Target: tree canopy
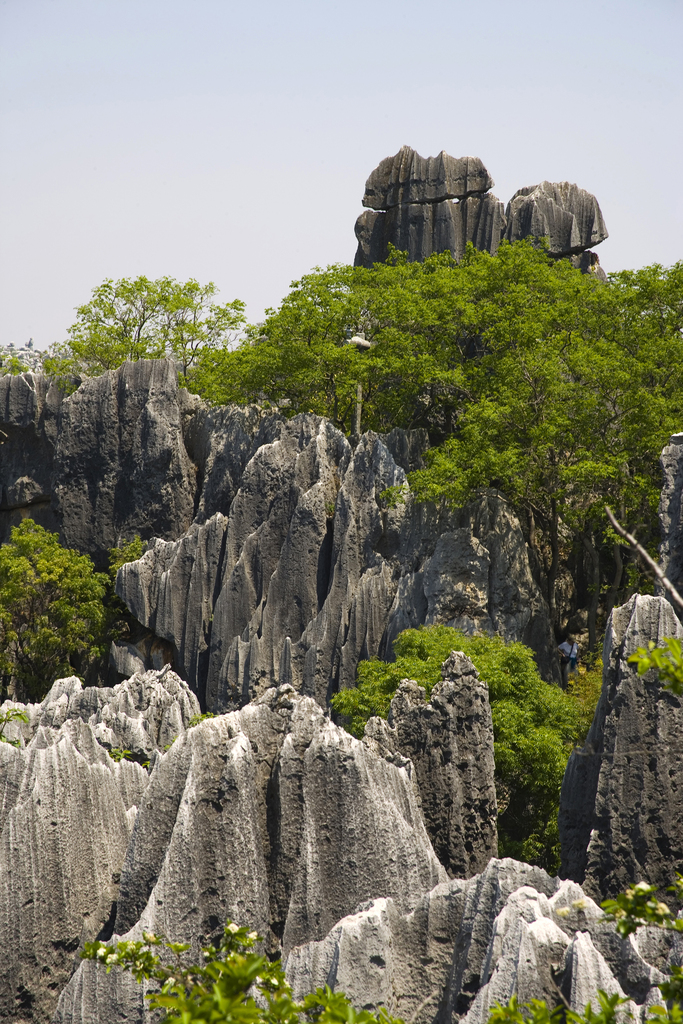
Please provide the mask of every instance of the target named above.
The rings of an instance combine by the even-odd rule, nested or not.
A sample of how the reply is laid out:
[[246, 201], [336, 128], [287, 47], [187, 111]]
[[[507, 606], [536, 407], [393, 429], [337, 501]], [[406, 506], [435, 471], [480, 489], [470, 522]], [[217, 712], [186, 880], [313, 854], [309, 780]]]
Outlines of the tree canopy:
[[[250, 328], [235, 351], [199, 352], [188, 386], [213, 401], [271, 403], [288, 415], [310, 411], [327, 416], [347, 434], [352, 428], [359, 384], [362, 390], [362, 429], [426, 428], [432, 444], [425, 469], [410, 476], [416, 499], [463, 504], [478, 488], [493, 486], [502, 490], [520, 513], [543, 570], [553, 622], [559, 625], [556, 589], [561, 566], [575, 549], [574, 562], [587, 562], [582, 596], [588, 606], [591, 649], [596, 644], [599, 603], [609, 612], [625, 586], [637, 585], [637, 569], [604, 517], [604, 504], [609, 501], [646, 546], [658, 543], [657, 506], [660, 487], [659, 453], [683, 419], [683, 262], [667, 270], [657, 265], [613, 275], [607, 283], [577, 271], [568, 260], [555, 260], [528, 240], [501, 246], [495, 256], [469, 248], [459, 265], [446, 253], [412, 264], [397, 252], [371, 269], [336, 265], [304, 276], [260, 326]], [[366, 352], [347, 341], [361, 331], [371, 346]]]
[[28, 517], [18, 526], [12, 529], [10, 542], [0, 547], [0, 672], [5, 678], [5, 689], [10, 679], [14, 682], [19, 694], [26, 699], [42, 699], [55, 677], [72, 674], [93, 658], [101, 655], [102, 633], [106, 619], [104, 600], [107, 587], [107, 576], [94, 572], [90, 557], [60, 546], [57, 535], [49, 533]]
[[244, 303], [237, 299], [219, 306], [213, 300], [217, 292], [215, 284], [201, 285], [194, 279], [181, 283], [169, 277], [152, 280], [142, 276], [115, 281], [108, 279], [94, 289], [91, 301], [77, 308], [77, 320], [68, 330], [68, 340], [55, 346], [45, 362], [46, 372], [62, 375], [92, 376], [117, 367], [127, 360], [173, 356], [178, 362], [183, 374], [187, 373], [203, 349], [219, 349], [233, 342], [244, 321]]

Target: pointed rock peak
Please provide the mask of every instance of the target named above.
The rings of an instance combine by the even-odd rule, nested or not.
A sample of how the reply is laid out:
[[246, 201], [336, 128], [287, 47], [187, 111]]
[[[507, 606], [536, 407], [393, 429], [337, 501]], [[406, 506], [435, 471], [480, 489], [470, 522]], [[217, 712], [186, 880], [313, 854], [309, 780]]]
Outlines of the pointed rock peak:
[[399, 205], [433, 203], [454, 198], [463, 199], [472, 194], [486, 192], [493, 187], [494, 181], [480, 159], [476, 157], [453, 158], [443, 150], [438, 156], [425, 158], [410, 147], [404, 145], [395, 156], [385, 158], [371, 174], [366, 183], [363, 205], [375, 210], [385, 210]]

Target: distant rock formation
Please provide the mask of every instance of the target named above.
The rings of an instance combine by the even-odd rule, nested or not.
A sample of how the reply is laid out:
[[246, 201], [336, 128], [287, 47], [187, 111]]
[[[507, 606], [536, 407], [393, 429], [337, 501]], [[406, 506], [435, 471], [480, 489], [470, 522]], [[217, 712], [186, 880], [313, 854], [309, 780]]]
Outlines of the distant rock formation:
[[[664, 449], [661, 456], [661, 464], [663, 472], [663, 486], [660, 498], [659, 515], [662, 533], [662, 541], [660, 549], [660, 565], [665, 574], [678, 589], [683, 593], [683, 432], [672, 436], [669, 444]], [[664, 589], [656, 591], [666, 598]]]
[[[503, 204], [489, 192], [495, 183], [481, 161], [474, 157], [454, 158], [443, 152], [437, 157], [424, 158], [405, 145], [395, 156], [384, 159], [367, 180], [362, 204], [370, 209], [359, 216], [355, 229], [358, 242], [355, 265], [368, 267], [387, 258], [389, 244], [407, 253], [410, 261], [422, 261], [432, 254], [450, 251], [457, 261], [461, 258], [469, 241], [479, 250], [495, 253], [503, 237], [513, 241], [527, 237], [548, 237], [550, 254], [555, 257], [576, 257], [608, 237], [601, 211], [594, 196], [574, 184], [545, 182], [521, 189], [513, 196], [505, 211]], [[581, 270], [603, 276], [597, 255], [591, 254], [574, 262]]]
[[506, 213], [507, 225], [506, 236], [511, 242], [527, 237], [547, 237], [550, 256], [559, 257], [579, 254], [604, 241], [608, 236], [603, 217], [595, 196], [569, 182], [553, 183], [544, 180], [538, 185], [518, 190], [509, 202]]
[[584, 748], [572, 753], [563, 781], [559, 819], [562, 854], [561, 874], [582, 884], [586, 892], [597, 900], [618, 894], [628, 885], [643, 879], [663, 889], [672, 883], [683, 862], [683, 701], [663, 691], [654, 671], [641, 677], [627, 659], [638, 647], [670, 637], [683, 638], [683, 627], [665, 598], [637, 595], [611, 613], [605, 640], [603, 690]]

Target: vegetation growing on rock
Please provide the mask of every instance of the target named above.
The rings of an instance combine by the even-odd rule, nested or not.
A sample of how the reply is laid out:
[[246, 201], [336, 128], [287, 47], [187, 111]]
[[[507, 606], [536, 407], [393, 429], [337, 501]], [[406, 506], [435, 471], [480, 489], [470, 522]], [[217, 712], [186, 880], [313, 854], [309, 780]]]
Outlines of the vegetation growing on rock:
[[472, 660], [480, 676], [488, 685], [493, 719], [498, 809], [499, 854], [534, 863], [554, 873], [559, 865], [559, 839], [557, 818], [562, 780], [572, 746], [583, 741], [599, 695], [593, 680], [567, 693], [543, 682], [533, 659], [533, 652], [521, 643], [506, 643], [498, 636], [468, 636], [445, 625], [406, 630], [394, 642], [395, 662], [387, 663], [375, 660], [361, 662], [358, 669], [358, 687], [340, 692], [331, 699], [336, 711], [350, 717], [349, 729], [360, 737], [371, 715], [387, 716], [393, 695], [404, 677], [416, 680], [429, 693], [441, 677], [441, 666], [452, 650], [461, 650]]

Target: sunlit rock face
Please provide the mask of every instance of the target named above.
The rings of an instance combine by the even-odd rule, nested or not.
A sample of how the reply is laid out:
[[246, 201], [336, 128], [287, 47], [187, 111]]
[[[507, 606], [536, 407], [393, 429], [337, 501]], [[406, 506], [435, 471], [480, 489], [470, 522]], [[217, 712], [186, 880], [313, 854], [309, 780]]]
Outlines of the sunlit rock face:
[[562, 848], [562, 874], [582, 884], [587, 893], [599, 900], [619, 893], [628, 885], [643, 879], [664, 889], [674, 881], [677, 865], [683, 863], [683, 708], [681, 699], [664, 691], [654, 671], [641, 676], [628, 659], [637, 649], [667, 637], [683, 638], [683, 629], [672, 608], [664, 598], [638, 594], [612, 612], [605, 635], [603, 688], [598, 707], [584, 747], [572, 753], [563, 782], [559, 819]]
[[480, 250], [494, 254], [503, 239], [514, 241], [524, 238], [547, 239], [549, 254], [554, 257], [572, 257], [575, 265], [584, 272], [604, 277], [597, 255], [587, 250], [609, 237], [596, 197], [570, 182], [551, 183], [546, 181], [517, 190], [506, 207], [490, 191], [495, 182], [478, 157], [454, 158], [442, 151], [438, 157], [423, 158], [409, 147], [403, 147], [396, 155], [382, 160], [368, 178], [362, 202], [368, 209], [358, 217], [355, 228], [358, 245], [354, 264], [367, 267], [387, 259], [390, 246], [407, 253], [410, 261], [421, 262], [433, 254], [449, 251], [456, 260], [460, 260], [469, 242]]

